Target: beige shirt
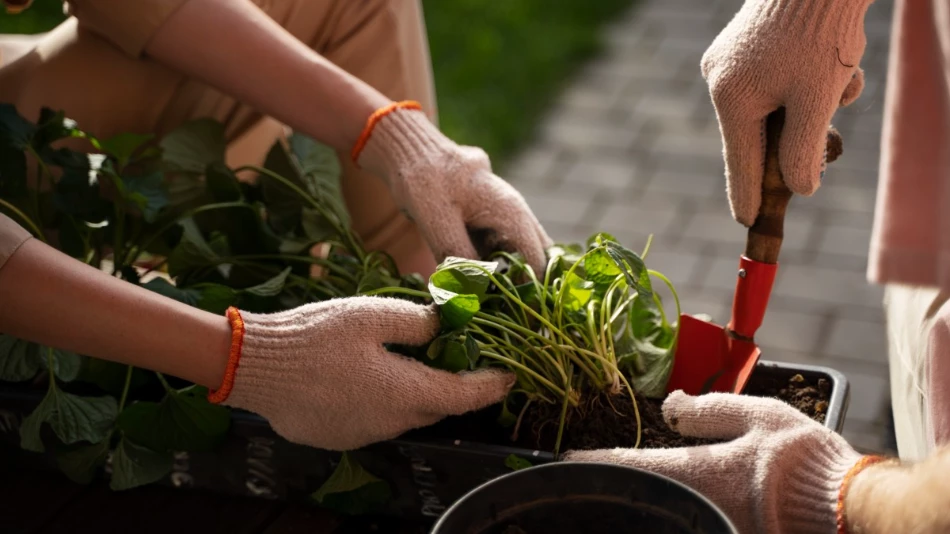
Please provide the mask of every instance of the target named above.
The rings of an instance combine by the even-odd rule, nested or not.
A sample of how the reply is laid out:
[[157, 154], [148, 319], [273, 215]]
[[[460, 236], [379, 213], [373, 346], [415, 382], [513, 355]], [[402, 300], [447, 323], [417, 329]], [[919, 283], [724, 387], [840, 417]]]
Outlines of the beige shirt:
[[67, 12], [78, 20], [80, 25], [97, 33], [116, 45], [127, 54], [133, 57], [139, 57], [147, 44], [168, 17], [188, 0], [66, 0]]

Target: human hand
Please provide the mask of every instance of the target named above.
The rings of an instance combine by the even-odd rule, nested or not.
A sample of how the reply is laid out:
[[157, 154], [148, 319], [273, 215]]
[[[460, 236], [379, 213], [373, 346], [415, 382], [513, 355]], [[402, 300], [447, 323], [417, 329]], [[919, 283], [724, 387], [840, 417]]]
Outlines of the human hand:
[[412, 106], [391, 109], [370, 126], [368, 140], [353, 152], [358, 164], [375, 172], [386, 179], [397, 203], [417, 225], [439, 262], [450, 256], [479, 259], [496, 250], [521, 253], [537, 273], [542, 273], [545, 262], [545, 251], [553, 243], [519, 192], [492, 172], [488, 156], [481, 149], [458, 145], [439, 132], [421, 111]]
[[457, 415], [501, 402], [514, 382], [514, 376], [495, 369], [456, 374], [430, 368], [418, 361], [387, 351], [382, 344], [422, 345], [436, 336], [440, 324], [436, 309], [393, 298], [371, 297], [351, 297], [320, 302], [273, 314], [256, 314], [228, 310], [235, 334], [230, 361], [222, 387], [210, 395], [210, 401], [255, 412], [268, 420], [276, 432], [289, 441], [330, 450], [348, 450], [398, 436], [408, 430], [433, 424], [449, 415]]
[[779, 400], [721, 393], [715, 393], [694, 397], [677, 390], [664, 401], [663, 416], [668, 425], [685, 436], [729, 440], [723, 443], [686, 448], [660, 449], [626, 449], [570, 451], [563, 456], [563, 460], [615, 463], [651, 471], [670, 477], [695, 489], [719, 506], [742, 533], [788, 533], [833, 532], [837, 521], [836, 508], [843, 480], [862, 457], [839, 435]]
[[831, 119], [838, 107], [848, 105], [858, 98], [864, 86], [863, 72], [858, 66], [866, 46], [863, 19], [872, 0], [747, 0], [738, 13], [707, 49], [701, 61], [702, 74], [708, 84], [722, 132], [730, 208], [736, 220], [749, 227], [754, 223], [760, 204], [765, 155], [765, 119], [769, 113], [782, 106], [786, 107], [786, 119], [778, 150], [779, 162], [785, 183], [793, 193], [809, 196], [819, 188], [826, 164], [826, 140]]

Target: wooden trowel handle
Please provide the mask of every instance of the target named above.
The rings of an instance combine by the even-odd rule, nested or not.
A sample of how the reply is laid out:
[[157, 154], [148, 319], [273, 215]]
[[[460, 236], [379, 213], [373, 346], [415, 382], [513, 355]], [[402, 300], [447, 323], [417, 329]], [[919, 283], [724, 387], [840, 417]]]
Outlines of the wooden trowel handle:
[[745, 256], [754, 261], [771, 264], [777, 263], [782, 243], [785, 213], [792, 194], [785, 184], [780, 170], [778, 154], [779, 138], [784, 124], [785, 108], [783, 106], [770, 114], [767, 119], [765, 172], [762, 187], [762, 200], [756, 220], [748, 232]]

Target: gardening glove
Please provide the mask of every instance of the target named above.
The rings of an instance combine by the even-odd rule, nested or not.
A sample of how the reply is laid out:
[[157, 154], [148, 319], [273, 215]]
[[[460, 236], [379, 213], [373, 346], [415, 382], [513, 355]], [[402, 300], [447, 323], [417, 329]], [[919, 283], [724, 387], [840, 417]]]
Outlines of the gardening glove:
[[866, 46], [863, 19], [872, 0], [746, 0], [741, 9], [705, 52], [701, 62], [702, 75], [707, 82], [720, 125], [723, 141], [729, 202], [734, 218], [747, 227], [753, 224], [759, 208], [766, 150], [765, 121], [768, 114], [783, 105], [786, 109], [786, 118], [778, 152], [779, 164], [786, 184], [793, 193], [809, 196], [817, 190], [824, 175], [826, 139], [831, 119], [838, 107], [848, 105], [858, 98], [864, 86], [863, 72], [858, 66]]
[[537, 273], [543, 273], [546, 249], [553, 244], [522, 196], [510, 185], [492, 172], [488, 156], [479, 148], [458, 145], [442, 134], [427, 118], [415, 102], [403, 102], [381, 109], [369, 121], [360, 142], [354, 149], [353, 156], [358, 165], [384, 177], [397, 203], [407, 216], [415, 222], [439, 262], [450, 256], [479, 259], [497, 250], [520, 252]]
[[231, 356], [222, 386], [209, 394], [209, 401], [254, 412], [267, 419], [277, 434], [292, 442], [330, 450], [348, 450], [395, 437], [411, 429], [432, 425], [448, 415], [457, 415], [501, 402], [514, 382], [514, 376], [494, 369], [455, 374], [431, 368], [416, 360], [387, 351], [383, 344], [420, 345], [430, 342], [440, 327], [436, 309], [394, 298], [356, 297], [325, 301], [274, 314], [257, 314], [228, 309], [233, 334]]
[[828, 533], [836, 531], [838, 494], [847, 476], [849, 480], [866, 461], [839, 435], [779, 400], [731, 394], [715, 393], [694, 397], [677, 390], [663, 403], [663, 416], [668, 425], [685, 436], [730, 440], [724, 443], [685, 448], [659, 449], [622, 449], [567, 452], [564, 460], [614, 463], [655, 472], [669, 477], [696, 489], [720, 507], [741, 533]]

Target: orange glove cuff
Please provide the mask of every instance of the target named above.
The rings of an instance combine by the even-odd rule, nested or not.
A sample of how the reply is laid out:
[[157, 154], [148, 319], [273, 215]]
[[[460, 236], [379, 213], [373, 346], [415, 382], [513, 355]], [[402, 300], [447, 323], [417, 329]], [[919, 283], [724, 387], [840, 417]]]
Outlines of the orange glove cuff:
[[359, 156], [369, 139], [375, 126], [382, 118], [400, 108], [409, 109], [422, 110], [421, 104], [415, 101], [408, 101], [395, 102], [390, 104], [375, 111], [369, 118], [351, 153], [351, 157], [354, 163], [358, 161]]
[[238, 309], [233, 307], [229, 307], [226, 313], [232, 328], [232, 339], [228, 362], [223, 380], [221, 385], [217, 390], [209, 391], [208, 400], [213, 404], [219, 404], [225, 401], [229, 395], [233, 387], [236, 372], [240, 359], [245, 333], [245, 325]]

